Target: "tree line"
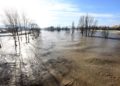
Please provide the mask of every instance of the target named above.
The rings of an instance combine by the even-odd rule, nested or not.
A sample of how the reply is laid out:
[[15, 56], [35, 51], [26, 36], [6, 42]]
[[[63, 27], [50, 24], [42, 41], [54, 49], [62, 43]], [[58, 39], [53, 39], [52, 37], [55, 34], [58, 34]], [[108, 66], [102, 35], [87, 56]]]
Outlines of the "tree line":
[[53, 26], [45, 28], [45, 30], [52, 31], [59, 31], [57, 32], [62, 31], [70, 31], [70, 29], [73, 35], [75, 31], [76, 30], [80, 30], [82, 36], [88, 37], [92, 37], [95, 36], [95, 35], [97, 31], [101, 31], [102, 35], [104, 38], [108, 38], [109, 34], [109, 31], [112, 30], [120, 30], [120, 27], [116, 27], [104, 26], [98, 26], [98, 20], [94, 18], [94, 17], [89, 15], [90, 14], [85, 15], [81, 16], [79, 20], [78, 25], [76, 28], [73, 21], [71, 27], [59, 27], [61, 26], [55, 27]]

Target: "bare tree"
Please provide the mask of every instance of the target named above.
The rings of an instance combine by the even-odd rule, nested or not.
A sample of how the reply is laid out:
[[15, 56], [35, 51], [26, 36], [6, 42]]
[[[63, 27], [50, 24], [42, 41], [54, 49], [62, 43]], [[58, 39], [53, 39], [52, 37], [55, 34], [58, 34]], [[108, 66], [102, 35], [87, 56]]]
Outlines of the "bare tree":
[[94, 34], [96, 25], [97, 25], [97, 20], [95, 20], [95, 18], [91, 16], [88, 15], [88, 14], [85, 16], [81, 16], [79, 22], [78, 27], [81, 31], [82, 37], [83, 35], [88, 36], [92, 36]]
[[28, 43], [30, 42], [29, 39], [30, 41], [29, 37], [29, 33], [30, 29], [29, 24], [30, 26], [30, 21], [25, 15], [24, 13], [22, 16], [22, 21], [24, 33], [25, 35], [26, 43]]
[[102, 35], [106, 40], [108, 38], [109, 34], [109, 27], [103, 27], [102, 30]]
[[40, 29], [38, 25], [35, 23], [31, 23], [30, 25], [32, 36], [33, 34], [34, 38], [37, 38], [38, 37], [40, 33]]
[[74, 22], [72, 22], [72, 34], [74, 34], [75, 29]]
[[[20, 73], [20, 80], [21, 86], [24, 86], [22, 85], [23, 83], [23, 72], [22, 70], [24, 65], [23, 60], [22, 54], [21, 51], [21, 47], [22, 49], [21, 44], [21, 42], [20, 37], [24, 37], [22, 36], [23, 34], [22, 32], [26, 33], [25, 34], [26, 43], [29, 43], [30, 41], [30, 34], [29, 36], [32, 27], [33, 30], [34, 28], [36, 32], [38, 31], [39, 33], [38, 25], [30, 22], [30, 21], [26, 16], [25, 14], [21, 15], [19, 15], [17, 11], [10, 11], [12, 10], [8, 11], [8, 10], [4, 12], [6, 14], [4, 15], [5, 17], [3, 21], [3, 24], [6, 26], [7, 30], [11, 35], [12, 33], [12, 35], [14, 42], [14, 43], [16, 54], [19, 47], [19, 58], [15, 58], [15, 64], [19, 65]], [[18, 61], [16, 60], [19, 60], [19, 63], [17, 64]], [[16, 75], [16, 71], [15, 69], [15, 73]], [[1, 43], [0, 46], [1, 48]]]
[[[18, 15], [17, 11], [5, 11], [5, 17], [4, 22], [3, 22], [6, 27], [7, 27], [7, 31], [11, 33], [13, 37], [14, 41], [15, 49], [17, 52], [17, 45], [19, 45], [19, 49], [20, 48], [20, 44], [19, 33], [20, 19], [19, 15]], [[18, 44], [17, 43], [18, 40]]]
[[79, 22], [78, 27], [81, 31], [82, 37], [84, 34], [84, 29], [82, 28], [86, 27], [84, 25], [84, 21], [85, 17], [84, 19], [85, 16], [81, 16]]

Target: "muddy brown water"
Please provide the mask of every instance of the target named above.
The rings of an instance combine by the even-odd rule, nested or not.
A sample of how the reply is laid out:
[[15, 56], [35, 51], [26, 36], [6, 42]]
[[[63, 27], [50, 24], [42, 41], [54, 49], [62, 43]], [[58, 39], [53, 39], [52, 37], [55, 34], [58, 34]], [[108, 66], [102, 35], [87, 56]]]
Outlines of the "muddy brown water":
[[[119, 60], [120, 53], [119, 55], [120, 48], [119, 43], [120, 45], [120, 35], [117, 33], [110, 33], [110, 38], [106, 39], [102, 38], [100, 32], [96, 33], [96, 37], [83, 37], [81, 36], [79, 31], [75, 31], [74, 35], [73, 33], [72, 35], [70, 31], [62, 31], [58, 32], [56, 31], [52, 32], [48, 31], [42, 31], [40, 35], [37, 39], [30, 39], [30, 43], [29, 44], [25, 44], [24, 40], [21, 45], [21, 56], [15, 55], [14, 47], [12, 37], [0, 37], [2, 46], [3, 46], [0, 50], [1, 58], [0, 71], [2, 76], [0, 78], [0, 85], [6, 85], [10, 84], [12, 86], [20, 85], [23, 86], [72, 86], [118, 86], [120, 85], [119, 80], [116, 80], [112, 78], [114, 77], [118, 79], [119, 79], [120, 74], [116, 72], [118, 72], [120, 67], [118, 66], [120, 59]], [[18, 63], [16, 65], [15, 61], [16, 57], [17, 58], [16, 62]], [[114, 70], [110, 67], [115, 68], [113, 69], [117, 71], [112, 71]], [[115, 83], [110, 81], [112, 80], [116, 82]], [[97, 78], [97, 76], [99, 76], [102, 78]], [[87, 78], [91, 78], [88, 81]], [[116, 74], [112, 74], [115, 72]], [[99, 82], [97, 81], [102, 80]], [[104, 65], [105, 67], [102, 66]]]

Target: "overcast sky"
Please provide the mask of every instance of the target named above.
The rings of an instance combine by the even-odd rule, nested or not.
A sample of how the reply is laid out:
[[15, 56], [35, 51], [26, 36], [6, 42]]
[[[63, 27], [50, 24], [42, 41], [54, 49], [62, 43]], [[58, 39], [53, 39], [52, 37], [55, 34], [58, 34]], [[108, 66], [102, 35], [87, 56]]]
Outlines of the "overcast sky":
[[[77, 25], [80, 17], [82, 15], [88, 14], [94, 16], [98, 21], [99, 25], [113, 25], [120, 24], [120, 8], [119, 10], [120, 5], [120, 1], [118, 0], [0, 0], [0, 14], [2, 17], [4, 10], [16, 10], [21, 13], [25, 12], [26, 16], [33, 20], [33, 22], [36, 22], [40, 27], [55, 26], [70, 26], [74, 20], [75, 24], [76, 25]], [[1, 20], [3, 19], [1, 18], [0, 18]]]

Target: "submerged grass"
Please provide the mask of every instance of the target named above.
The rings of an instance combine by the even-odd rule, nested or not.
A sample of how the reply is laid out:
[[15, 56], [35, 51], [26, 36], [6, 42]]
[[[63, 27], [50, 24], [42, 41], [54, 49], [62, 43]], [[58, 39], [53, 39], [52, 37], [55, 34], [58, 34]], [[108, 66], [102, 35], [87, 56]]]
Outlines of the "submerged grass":
[[114, 60], [109, 59], [97, 58], [89, 58], [91, 59], [87, 59], [86, 62], [94, 64], [98, 65], [96, 64], [100, 65], [98, 64], [103, 65], [107, 64], [111, 65], [119, 63], [118, 62]]

